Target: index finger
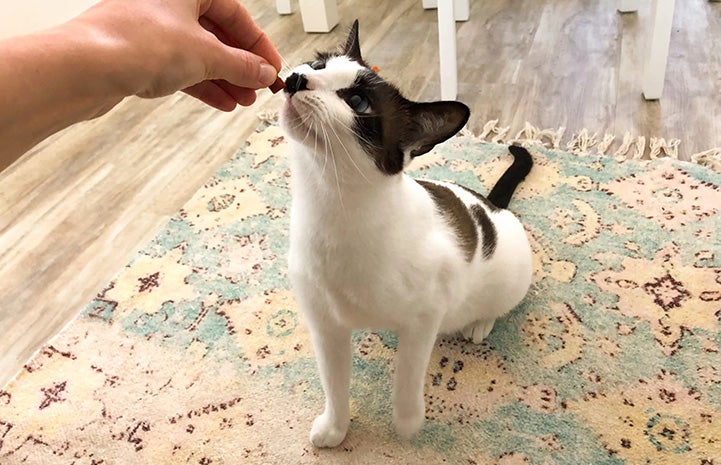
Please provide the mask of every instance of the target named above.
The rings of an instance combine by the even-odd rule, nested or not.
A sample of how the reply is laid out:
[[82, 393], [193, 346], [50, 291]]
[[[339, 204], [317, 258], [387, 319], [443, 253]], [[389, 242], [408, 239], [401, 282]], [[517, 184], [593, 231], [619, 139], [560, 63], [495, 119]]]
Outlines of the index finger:
[[249, 12], [235, 0], [200, 0], [199, 5], [200, 9], [199, 13], [217, 26], [230, 46], [246, 50], [264, 58], [280, 72], [281, 66], [281, 58], [275, 47], [267, 36], [253, 20]]

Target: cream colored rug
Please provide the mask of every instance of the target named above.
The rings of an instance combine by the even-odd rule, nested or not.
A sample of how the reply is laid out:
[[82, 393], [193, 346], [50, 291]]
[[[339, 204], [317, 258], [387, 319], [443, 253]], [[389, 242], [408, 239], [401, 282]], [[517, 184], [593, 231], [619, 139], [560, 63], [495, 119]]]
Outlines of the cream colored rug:
[[[141, 253], [108, 284], [71, 325], [45, 347], [0, 394], [0, 464], [30, 464], [302, 464], [325, 463], [392, 464], [715, 464], [721, 463], [721, 256], [721, 176], [699, 165], [664, 158], [648, 162], [633, 160], [620, 162], [579, 143], [569, 151], [532, 147], [536, 165], [510, 205], [527, 227], [535, 255], [535, 281], [525, 302], [498, 323], [486, 342], [478, 346], [447, 337], [437, 343], [427, 375], [427, 422], [417, 438], [408, 443], [396, 438], [391, 428], [390, 382], [397, 339], [388, 332], [356, 332], [352, 390], [352, 423], [346, 440], [337, 450], [315, 450], [307, 440], [311, 420], [322, 410], [322, 394], [307, 333], [300, 318], [285, 274], [288, 239], [289, 175], [283, 136], [276, 125], [262, 126], [231, 162], [221, 168]], [[462, 135], [449, 141], [417, 164], [417, 176], [453, 180], [485, 193], [510, 161], [506, 147]]]

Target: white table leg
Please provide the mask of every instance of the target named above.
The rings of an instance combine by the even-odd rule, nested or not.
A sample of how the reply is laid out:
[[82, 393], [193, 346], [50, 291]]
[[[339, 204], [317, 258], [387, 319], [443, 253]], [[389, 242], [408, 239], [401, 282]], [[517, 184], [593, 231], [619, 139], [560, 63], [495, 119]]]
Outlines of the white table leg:
[[438, 19], [439, 50], [440, 62], [441, 100], [455, 100], [457, 96], [457, 61], [456, 38], [456, 27], [454, 15], [454, 5], [452, 0], [440, 0], [437, 11]]
[[277, 13], [281, 15], [285, 15], [290, 14], [292, 13], [291, 2], [291, 0], [276, 0], [276, 5]]
[[319, 32], [324, 33], [329, 32], [339, 23], [339, 18], [336, 0], [300, 0], [300, 8], [303, 25], [305, 32]]
[[470, 14], [470, 9], [469, 0], [454, 0], [454, 16], [457, 21], [465, 21], [469, 20]]
[[[470, 11], [469, 0], [454, 0], [454, 14], [456, 21], [467, 21], [470, 16]], [[438, 0], [422, 0], [422, 4], [424, 9], [436, 9], [438, 6]]]
[[653, 24], [649, 55], [644, 70], [642, 90], [646, 100], [652, 100], [659, 99], [662, 95], [666, 71], [675, 2], [675, 0], [653, 0], [652, 12]]
[[639, 0], [617, 0], [617, 8], [619, 12], [634, 12], [638, 10]]

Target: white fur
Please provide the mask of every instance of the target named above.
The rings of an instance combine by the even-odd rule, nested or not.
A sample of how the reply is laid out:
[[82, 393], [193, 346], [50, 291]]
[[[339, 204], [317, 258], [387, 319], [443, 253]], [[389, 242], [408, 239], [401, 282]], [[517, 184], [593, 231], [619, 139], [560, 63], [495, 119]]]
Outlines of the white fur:
[[[385, 328], [397, 332], [399, 340], [393, 390], [394, 422], [397, 433], [408, 438], [420, 429], [425, 415], [423, 392], [427, 365], [438, 333], [460, 332], [479, 343], [491, 330], [494, 320], [519, 304], [531, 283], [531, 251], [521, 223], [509, 211], [488, 212], [499, 234], [495, 252], [490, 259], [483, 259], [481, 229], [475, 257], [468, 263], [455, 235], [423, 187], [404, 174], [390, 176], [381, 173], [350, 132], [354, 112], [334, 92], [351, 84], [360, 65], [344, 58], [330, 59], [325, 70], [314, 71], [307, 66], [297, 69], [307, 75], [310, 89], [288, 98], [281, 114], [281, 124], [289, 139], [292, 182], [291, 242], [289, 264], [290, 276], [300, 307], [310, 331], [326, 397], [325, 410], [312, 424], [311, 442], [318, 447], [335, 447], [344, 439], [349, 423], [349, 386], [351, 359], [350, 335], [353, 328]], [[462, 189], [446, 183], [466, 205], [479, 204], [477, 199]]]

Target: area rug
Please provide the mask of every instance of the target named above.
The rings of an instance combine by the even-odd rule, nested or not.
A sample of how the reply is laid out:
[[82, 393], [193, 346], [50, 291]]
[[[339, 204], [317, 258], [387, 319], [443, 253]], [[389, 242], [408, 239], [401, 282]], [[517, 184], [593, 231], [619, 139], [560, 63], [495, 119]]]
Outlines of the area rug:
[[[664, 464], [721, 464], [721, 246], [720, 242], [721, 175], [699, 165], [662, 157], [653, 161], [625, 160], [583, 150], [566, 151], [530, 145], [536, 165], [510, 205], [526, 226], [534, 251], [534, 283], [524, 303], [498, 322], [487, 340], [478, 346], [449, 336], [437, 342], [426, 376], [427, 421], [418, 437], [405, 442], [392, 433], [390, 391], [396, 340], [392, 332], [355, 332], [352, 391], [352, 423], [346, 440], [336, 450], [316, 450], [307, 439], [312, 418], [322, 410], [322, 394], [309, 340], [286, 277], [289, 221], [289, 175], [284, 138], [276, 125], [263, 124], [231, 162], [224, 165], [117, 277], [104, 288], [75, 321], [36, 355], [0, 394], [0, 462], [4, 464], [346, 464]], [[415, 176], [456, 181], [485, 193], [511, 161], [506, 146], [459, 135], [417, 161]]]

